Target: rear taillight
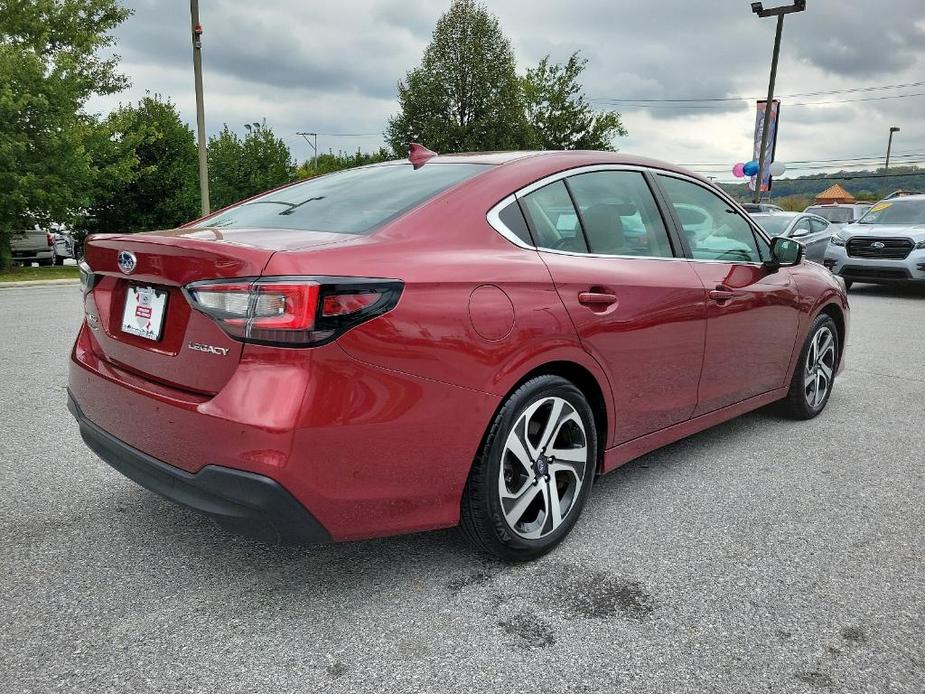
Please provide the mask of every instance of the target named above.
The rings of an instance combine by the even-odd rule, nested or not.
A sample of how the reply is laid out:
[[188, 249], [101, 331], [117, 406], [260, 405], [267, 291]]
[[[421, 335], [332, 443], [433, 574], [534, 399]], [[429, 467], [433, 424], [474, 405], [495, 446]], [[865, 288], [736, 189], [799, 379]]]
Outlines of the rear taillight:
[[55, 242], [53, 234], [47, 232], [46, 235], [47, 244], [50, 248], [54, 247]]
[[197, 282], [186, 286], [183, 290], [193, 308], [215, 320], [229, 336], [244, 342], [289, 347], [311, 347], [330, 342], [351, 328], [395, 308], [404, 284], [396, 280], [315, 277], [303, 278], [287, 277]]
[[81, 290], [85, 297], [95, 286], [100, 276], [94, 274], [89, 265], [86, 262], [82, 261], [78, 263], [78, 268]]

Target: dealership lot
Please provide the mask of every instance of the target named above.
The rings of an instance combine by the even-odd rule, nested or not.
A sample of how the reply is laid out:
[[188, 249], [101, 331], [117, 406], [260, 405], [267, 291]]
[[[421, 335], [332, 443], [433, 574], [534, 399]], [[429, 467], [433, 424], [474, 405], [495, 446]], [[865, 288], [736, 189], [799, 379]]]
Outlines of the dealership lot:
[[798, 425], [764, 409], [635, 461], [600, 481], [576, 530], [555, 553], [530, 565], [508, 566], [477, 556], [451, 531], [348, 545], [301, 548], [271, 547], [227, 535], [206, 520], [166, 502], [123, 478], [86, 450], [65, 407], [66, 356], [81, 316], [75, 286], [0, 290], [0, 486], [0, 605], [6, 626], [0, 631], [0, 691], [401, 691], [704, 692], [922, 692], [925, 681], [925, 291], [857, 286], [850, 296], [853, 308], [847, 367], [824, 414]]

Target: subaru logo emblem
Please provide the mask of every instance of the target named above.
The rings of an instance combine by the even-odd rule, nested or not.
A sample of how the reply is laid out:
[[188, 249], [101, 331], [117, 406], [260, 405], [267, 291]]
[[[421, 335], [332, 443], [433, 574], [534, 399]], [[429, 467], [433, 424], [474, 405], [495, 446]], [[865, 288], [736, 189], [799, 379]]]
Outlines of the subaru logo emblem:
[[877, 242], [872, 243], [870, 247], [874, 249], [880, 250], [885, 248], [885, 243], [877, 241]]
[[120, 270], [125, 274], [130, 274], [134, 272], [136, 268], [137, 262], [136, 256], [132, 252], [125, 250], [119, 252], [117, 262]]

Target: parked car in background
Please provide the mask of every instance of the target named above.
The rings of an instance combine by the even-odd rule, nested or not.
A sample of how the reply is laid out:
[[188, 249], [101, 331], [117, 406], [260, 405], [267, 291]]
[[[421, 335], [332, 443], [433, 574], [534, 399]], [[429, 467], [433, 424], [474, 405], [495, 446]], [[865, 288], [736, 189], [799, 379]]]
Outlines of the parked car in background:
[[803, 244], [806, 250], [805, 255], [808, 260], [822, 263], [833, 231], [828, 220], [813, 214], [789, 212], [767, 214], [752, 214], [753, 219], [772, 237], [780, 236], [797, 240]]
[[54, 240], [52, 234], [40, 229], [32, 229], [14, 232], [11, 236], [11, 245], [12, 257], [15, 262], [28, 266], [35, 262], [41, 265], [52, 265], [54, 261]]
[[859, 220], [872, 207], [872, 203], [860, 203], [858, 204], [837, 204], [815, 205], [806, 208], [804, 212], [816, 215], [827, 219], [830, 223], [835, 225], [850, 224]]
[[69, 230], [61, 229], [52, 233], [54, 242], [53, 249], [53, 263], [56, 265], [63, 265], [65, 259], [73, 259], [78, 260], [80, 257], [79, 246], [73, 234]]
[[913, 195], [884, 200], [875, 205], [856, 223], [844, 226], [833, 235], [825, 255], [824, 264], [834, 273], [842, 277], [849, 288], [855, 282], [882, 284], [887, 283], [925, 282], [925, 195]]
[[649, 451], [777, 400], [796, 419], [810, 419], [824, 410], [840, 367], [849, 315], [843, 284], [818, 264], [803, 262], [803, 246], [789, 238], [770, 239], [730, 197], [702, 178], [667, 163], [606, 152], [501, 153], [440, 156], [418, 150], [411, 158], [336, 173], [287, 186], [172, 231], [90, 237], [81, 269], [84, 319], [69, 361], [68, 403], [85, 441], [102, 459], [145, 487], [216, 518], [227, 527], [270, 540], [319, 541], [359, 539], [460, 525], [475, 546], [510, 560], [529, 560], [549, 551], [573, 529], [597, 477]]
[[742, 206], [745, 211], [751, 214], [759, 214], [780, 212], [784, 212], [784, 209], [779, 206], [768, 203], [743, 203]]

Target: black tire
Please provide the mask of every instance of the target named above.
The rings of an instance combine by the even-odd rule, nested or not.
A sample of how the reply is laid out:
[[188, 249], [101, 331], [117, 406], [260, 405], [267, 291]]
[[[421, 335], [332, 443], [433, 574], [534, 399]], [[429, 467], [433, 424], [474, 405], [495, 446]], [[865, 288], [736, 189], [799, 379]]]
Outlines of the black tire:
[[[782, 402], [785, 414], [797, 420], [806, 420], [816, 417], [825, 409], [834, 386], [836, 372], [841, 353], [838, 331], [834, 321], [828, 314], [820, 314], [814, 321], [810, 328], [793, 375], [787, 396]], [[831, 335], [833, 342], [833, 350], [831, 360], [823, 360], [831, 372], [824, 395], [821, 399], [815, 399], [812, 385], [807, 385], [813, 369], [811, 352], [814, 348], [814, 342], [821, 333]], [[819, 380], [814, 386], [819, 389]]]
[[[569, 381], [558, 376], [546, 375], [529, 380], [510, 395], [494, 418], [470, 473], [463, 495], [461, 510], [461, 531], [475, 547], [509, 561], [528, 561], [543, 555], [555, 547], [573, 528], [590, 493], [598, 461], [598, 445], [594, 415], [583, 393]], [[546, 532], [547, 522], [552, 529], [537, 539], [524, 538], [509, 524], [504, 513], [499, 485], [505, 472], [504, 467], [508, 437], [531, 406], [553, 398], [564, 400], [580, 418], [582, 427], [562, 434], [570, 438], [570, 445], [580, 444], [583, 436], [586, 459], [583, 463], [572, 463], [576, 471], [583, 468], [582, 476], [571, 496], [568, 510], [560, 514], [561, 522], [557, 527], [552, 523], [549, 503], [550, 487], [546, 488], [537, 503], [546, 504], [545, 516], [536, 516], [542, 519], [539, 532]], [[573, 482], [568, 474], [547, 469], [546, 462], [534, 461], [535, 477], [532, 482], [523, 469], [517, 468], [516, 474], [523, 475], [524, 490], [544, 484], [557, 484], [567, 477], [566, 484]], [[553, 439], [539, 457], [553, 465], [556, 457], [545, 458], [552, 445], [553, 451], [560, 439]], [[552, 473], [552, 482], [548, 473], [543, 479], [539, 473], [545, 470]], [[572, 419], [567, 425], [577, 427], [577, 420]]]

